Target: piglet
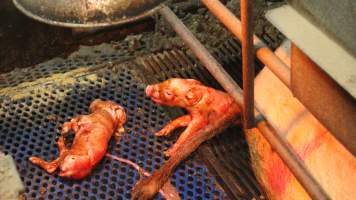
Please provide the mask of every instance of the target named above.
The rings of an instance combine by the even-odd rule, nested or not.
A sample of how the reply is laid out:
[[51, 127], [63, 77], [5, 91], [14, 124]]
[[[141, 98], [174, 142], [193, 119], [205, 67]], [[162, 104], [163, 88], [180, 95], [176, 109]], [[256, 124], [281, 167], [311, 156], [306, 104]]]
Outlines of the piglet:
[[238, 120], [241, 111], [239, 106], [234, 102], [233, 98], [226, 93], [205, 86], [199, 81], [192, 79], [186, 79], [172, 78], [158, 84], [147, 86], [146, 93], [154, 102], [161, 105], [181, 107], [187, 110], [188, 114], [180, 117], [170, 122], [162, 129], [155, 136], [166, 136], [178, 127], [187, 127], [173, 146], [164, 153], [169, 157], [166, 163], [157, 171], [147, 178], [138, 182], [132, 192], [132, 199], [137, 199], [141, 200], [152, 199], [159, 190], [166, 182], [172, 174], [177, 165], [186, 158], [194, 151], [198, 148], [200, 144], [218, 134], [230, 125]]
[[[58, 140], [57, 144], [59, 149], [59, 157], [56, 159], [50, 162], [45, 161], [37, 157], [30, 157], [29, 160], [34, 164], [42, 168], [49, 173], [54, 173], [59, 167], [60, 171], [59, 176], [74, 179], [81, 179], [87, 176], [103, 157], [105, 155], [108, 143], [114, 133], [122, 133], [124, 124], [126, 119], [126, 115], [124, 109], [117, 104], [111, 101], [105, 101], [97, 99], [90, 104], [90, 108], [91, 114], [87, 115], [83, 115], [72, 118], [70, 122], [67, 122], [63, 124], [61, 135]], [[65, 136], [70, 130], [74, 130], [75, 136], [71, 147], [69, 150], [65, 145]]]

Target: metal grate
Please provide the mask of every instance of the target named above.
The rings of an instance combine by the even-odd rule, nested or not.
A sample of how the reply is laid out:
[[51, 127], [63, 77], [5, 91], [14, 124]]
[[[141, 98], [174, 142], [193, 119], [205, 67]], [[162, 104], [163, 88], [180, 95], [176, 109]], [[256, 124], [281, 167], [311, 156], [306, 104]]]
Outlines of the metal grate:
[[76, 58], [70, 58], [66, 60], [60, 59], [56, 59], [37, 65], [33, 67], [12, 70], [11, 72], [0, 74], [0, 88], [9, 87], [13, 87], [18, 85], [24, 82], [30, 82], [35, 81], [42, 78], [47, 78], [54, 74], [65, 73], [70, 71], [84, 66], [88, 68], [92, 67], [99, 63], [116, 61], [120, 55], [110, 54], [108, 55], [104, 55], [98, 56], [96, 60], [74, 57]]
[[[129, 63], [119, 67], [115, 66], [115, 70], [101, 69], [91, 74], [77, 75], [74, 82], [65, 84], [56, 82], [45, 85], [39, 85], [26, 91], [21, 98], [0, 96], [0, 150], [12, 155], [16, 161], [21, 177], [26, 187], [25, 198], [27, 199], [130, 199], [130, 190], [139, 177], [138, 172], [131, 167], [113, 160], [105, 159], [95, 169], [91, 175], [82, 181], [73, 181], [62, 179], [55, 175], [49, 175], [41, 169], [31, 164], [28, 160], [29, 156], [36, 155], [48, 160], [55, 158], [58, 154], [58, 150], [54, 140], [59, 132], [61, 124], [73, 116], [88, 113], [88, 107], [91, 101], [97, 98], [110, 99], [124, 106], [127, 110], [128, 120], [125, 125], [126, 133], [118, 145], [111, 141], [108, 151], [109, 153], [129, 159], [137, 163], [145, 169], [150, 172], [162, 165], [164, 158], [162, 154], [163, 150], [171, 145], [170, 141], [156, 137], [152, 134], [170, 119], [163, 108], [153, 104], [144, 94], [144, 85], [137, 77], [134, 70], [128, 68]], [[225, 199], [225, 193], [217, 187], [214, 177], [210, 175], [205, 166], [189, 159], [180, 165], [172, 178], [172, 182], [176, 187], [183, 199]], [[157, 199], [163, 199], [159, 195]]]
[[109, 44], [105, 43], [97, 46], [83, 46], [76, 52], [75, 52], [66, 59], [56, 58], [46, 62], [31, 67], [15, 69], [7, 73], [0, 74], [0, 88], [10, 87], [14, 87], [26, 82], [31, 82], [40, 79], [50, 78], [54, 74], [65, 73], [80, 68], [94, 68], [101, 64], [110, 65], [131, 60], [140, 55], [146, 54], [153, 45], [151, 40], [152, 36], [152, 33], [143, 33], [140, 35], [128, 36], [125, 40], [117, 41], [113, 41]]

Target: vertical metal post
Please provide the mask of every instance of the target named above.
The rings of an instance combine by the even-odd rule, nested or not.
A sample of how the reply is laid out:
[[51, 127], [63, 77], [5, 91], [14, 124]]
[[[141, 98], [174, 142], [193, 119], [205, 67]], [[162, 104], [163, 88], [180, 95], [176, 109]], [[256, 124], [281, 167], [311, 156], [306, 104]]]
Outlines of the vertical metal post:
[[253, 35], [254, 31], [253, 16], [253, 0], [241, 0], [241, 11], [242, 33], [242, 41], [241, 39], [242, 47], [242, 55], [243, 77], [243, 95], [244, 99], [243, 118], [243, 124], [245, 129], [249, 129], [255, 127], [254, 116], [254, 78], [255, 72], [254, 74], [255, 69], [254, 64], [254, 52]]

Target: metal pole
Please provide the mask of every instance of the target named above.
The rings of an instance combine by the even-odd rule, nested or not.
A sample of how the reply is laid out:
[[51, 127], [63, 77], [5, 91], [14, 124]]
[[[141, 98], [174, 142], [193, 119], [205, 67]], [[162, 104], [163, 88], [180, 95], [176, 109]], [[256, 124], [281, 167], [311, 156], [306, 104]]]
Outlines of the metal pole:
[[[159, 11], [161, 15], [165, 18], [181, 38], [214, 77], [222, 86], [235, 100], [239, 105], [243, 107], [244, 103], [241, 89], [234, 81], [231, 77], [215, 59], [178, 18], [168, 7], [164, 6]], [[257, 123], [258, 128], [267, 140], [289, 168], [313, 199], [324, 200], [330, 199], [320, 186], [319, 184], [312, 176], [306, 168], [304, 164], [290, 148], [289, 148], [287, 143], [281, 136], [268, 126], [267, 122], [263, 119], [258, 118], [262, 118], [261, 114], [256, 110], [254, 110], [256, 119], [259, 119]]]
[[[256, 51], [256, 55], [258, 59], [270, 69], [289, 89], [290, 87], [290, 71], [288, 66], [269, 49], [266, 44], [264, 44], [255, 34], [253, 37], [253, 43]], [[219, 19], [219, 21], [223, 23], [229, 31], [233, 33], [236, 37], [242, 40], [242, 36], [241, 23], [239, 19], [229, 10], [218, 0], [201, 0], [210, 11], [213, 14]]]
[[245, 129], [249, 129], [254, 127], [254, 69], [255, 71], [254, 62], [254, 57], [253, 34], [254, 30], [253, 19], [253, 0], [241, 0], [241, 10], [242, 32], [242, 36], [241, 40], [242, 46], [242, 55], [243, 77], [243, 97], [244, 101], [243, 116], [243, 125]]

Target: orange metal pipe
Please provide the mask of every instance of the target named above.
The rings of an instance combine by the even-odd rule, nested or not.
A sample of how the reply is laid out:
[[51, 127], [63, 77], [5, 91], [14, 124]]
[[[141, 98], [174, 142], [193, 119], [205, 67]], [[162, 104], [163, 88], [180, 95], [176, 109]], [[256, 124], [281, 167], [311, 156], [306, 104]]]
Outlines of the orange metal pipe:
[[254, 120], [254, 64], [255, 60], [254, 59], [253, 32], [254, 28], [253, 21], [253, 0], [241, 0], [241, 9], [242, 31], [242, 37], [241, 41], [242, 45], [242, 55], [243, 77], [243, 96], [244, 100], [243, 115], [243, 124], [245, 129], [249, 129], [255, 127]]
[[[287, 65], [279, 58], [255, 35], [253, 35], [253, 42], [256, 53], [257, 58], [271, 70], [289, 89], [290, 87], [290, 71]], [[213, 14], [225, 25], [228, 30], [241, 40], [243, 39], [242, 30], [242, 26], [240, 20], [229, 10], [218, 0], [201, 0], [210, 11]]]

